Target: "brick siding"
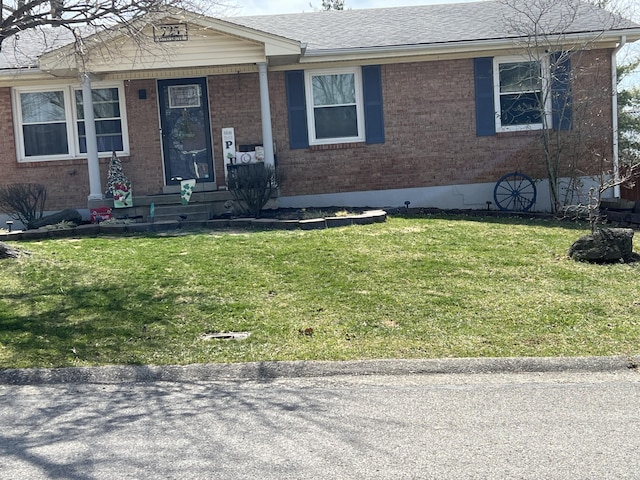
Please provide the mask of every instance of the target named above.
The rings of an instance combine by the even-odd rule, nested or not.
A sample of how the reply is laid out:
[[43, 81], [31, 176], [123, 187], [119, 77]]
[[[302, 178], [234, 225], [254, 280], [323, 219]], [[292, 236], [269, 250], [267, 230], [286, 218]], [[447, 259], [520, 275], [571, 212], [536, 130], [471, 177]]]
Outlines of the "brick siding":
[[[539, 132], [517, 132], [479, 138], [475, 133], [474, 71], [472, 59], [382, 65], [382, 79], [386, 143], [371, 145], [360, 143], [290, 150], [284, 72], [271, 72], [269, 76], [272, 122], [277, 161], [285, 176], [282, 188], [283, 195], [300, 195], [494, 182], [505, 173], [518, 170], [537, 178], [546, 177]], [[596, 158], [611, 159], [610, 50], [593, 50], [572, 58], [574, 114], [574, 130], [562, 134], [562, 144], [571, 164], [587, 171]], [[10, 88], [0, 88], [0, 118], [6, 119], [0, 126], [0, 169], [3, 182], [42, 182], [48, 186], [47, 209], [86, 208], [89, 184], [86, 160], [16, 163]], [[155, 79], [124, 82], [131, 157], [123, 159], [123, 170], [132, 181], [135, 196], [161, 193], [164, 184]], [[257, 73], [209, 76], [208, 85], [216, 183], [223, 186], [224, 180], [221, 128], [234, 126], [237, 145], [262, 143], [259, 83]], [[108, 159], [101, 159], [101, 180], [106, 185]], [[146, 89], [146, 99], [139, 99], [138, 92]]]
[[[281, 191], [286, 195], [314, 194], [494, 182], [505, 173], [518, 170], [537, 178], [547, 177], [539, 132], [512, 132], [477, 138], [475, 131], [474, 73], [472, 59], [383, 65], [382, 74], [386, 143], [378, 145], [349, 145], [327, 150], [319, 149], [289, 150], [286, 126], [278, 125], [279, 143], [286, 146], [280, 149], [278, 158], [287, 175]], [[581, 171], [588, 171], [596, 152], [606, 158], [611, 158], [610, 51], [596, 50], [575, 57], [573, 70], [576, 76], [573, 88], [575, 129], [561, 133], [561, 143], [571, 164], [581, 163]], [[271, 101], [285, 104], [285, 97]]]
[[1, 183], [41, 183], [47, 187], [46, 209], [59, 209], [71, 207], [86, 207], [89, 190], [89, 184], [86, 160], [69, 160], [50, 162], [35, 162], [17, 163], [16, 158], [16, 150], [12, 111], [11, 106], [11, 88], [0, 88], [0, 118], [4, 119], [0, 124], [0, 171], [2, 172]]
[[[132, 183], [133, 192], [134, 196], [156, 194], [162, 193], [164, 182], [164, 176], [159, 121], [157, 93], [157, 85], [155, 79], [147, 80], [125, 81], [125, 91], [127, 118], [129, 128], [130, 158], [123, 157], [123, 171]], [[146, 90], [146, 99], [139, 99], [139, 90]], [[102, 181], [106, 186], [106, 171], [102, 177]]]

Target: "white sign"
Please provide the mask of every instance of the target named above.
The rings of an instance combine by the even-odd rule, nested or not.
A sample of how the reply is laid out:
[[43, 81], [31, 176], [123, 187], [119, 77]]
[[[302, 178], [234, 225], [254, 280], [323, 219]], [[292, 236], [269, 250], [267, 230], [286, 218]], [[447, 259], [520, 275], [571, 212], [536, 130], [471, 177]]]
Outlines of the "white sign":
[[169, 86], [168, 88], [169, 108], [173, 109], [178, 108], [186, 108], [201, 107], [201, 90], [200, 85], [194, 84], [196, 85], [179, 85]]
[[157, 42], [188, 41], [188, 26], [184, 23], [179, 23], [175, 24], [170, 24], [154, 25], [153, 29], [154, 35], [154, 40]]
[[228, 174], [227, 169], [227, 165], [236, 163], [236, 152], [235, 137], [234, 128], [230, 127], [222, 128], [222, 141], [224, 162], [225, 180]]

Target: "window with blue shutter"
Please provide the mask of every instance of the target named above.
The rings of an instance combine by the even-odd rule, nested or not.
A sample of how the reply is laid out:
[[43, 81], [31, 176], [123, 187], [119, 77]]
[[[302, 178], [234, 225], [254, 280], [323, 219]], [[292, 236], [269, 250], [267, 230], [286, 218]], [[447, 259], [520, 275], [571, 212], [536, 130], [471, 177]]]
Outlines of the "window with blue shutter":
[[474, 58], [475, 93], [476, 132], [477, 136], [490, 136], [495, 135], [496, 131], [495, 127], [496, 123], [494, 100], [493, 61], [492, 57]]
[[376, 65], [372, 66], [363, 66], [362, 68], [365, 123], [366, 143], [372, 144], [385, 143], [384, 121], [382, 91], [381, 70], [381, 65]]
[[[570, 72], [571, 68], [569, 55], [565, 52], [560, 52], [538, 59], [521, 56], [474, 58], [476, 123], [476, 135], [481, 136], [494, 135], [498, 132], [505, 132], [542, 129], [545, 125], [562, 130], [571, 129], [571, 103]], [[545, 94], [546, 85], [550, 85], [550, 95]]]
[[303, 70], [297, 70], [295, 71], [287, 71], [285, 76], [286, 82], [286, 86], [288, 113], [290, 144], [290, 149], [296, 149], [306, 148], [309, 146], [308, 137], [305, 89], [305, 79]]
[[571, 128], [572, 116], [572, 100], [570, 84], [571, 63], [569, 54], [566, 52], [556, 52], [551, 55], [551, 87], [553, 128], [556, 130], [568, 130]]
[[358, 142], [365, 142], [371, 144], [384, 143], [385, 139], [381, 74], [381, 66], [373, 66], [353, 67], [302, 71], [304, 70], [286, 71], [286, 82], [290, 143], [290, 149], [307, 148], [311, 145], [325, 145]]

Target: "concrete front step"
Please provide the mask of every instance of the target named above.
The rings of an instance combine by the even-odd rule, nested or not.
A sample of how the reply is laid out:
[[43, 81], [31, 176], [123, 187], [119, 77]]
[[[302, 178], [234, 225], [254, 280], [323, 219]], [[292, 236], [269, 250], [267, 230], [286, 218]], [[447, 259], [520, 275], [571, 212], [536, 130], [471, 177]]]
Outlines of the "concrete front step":
[[156, 216], [161, 215], [185, 215], [203, 213], [208, 213], [210, 209], [209, 205], [205, 204], [189, 204], [185, 205], [179, 204], [173, 205], [156, 205], [154, 210]]
[[[181, 215], [185, 215], [191, 220], [207, 220], [225, 216], [232, 213], [240, 214], [240, 209], [231, 192], [225, 190], [198, 192], [193, 193], [187, 205], [182, 205], [179, 194], [165, 194], [140, 197], [134, 197], [133, 206], [128, 208], [113, 208], [113, 216], [117, 219], [133, 219], [137, 221], [151, 222], [150, 205], [154, 205], [154, 220], [177, 220]], [[90, 209], [103, 206], [113, 207], [113, 199], [105, 199], [100, 201], [94, 200], [90, 201]], [[277, 208], [277, 197], [272, 197], [264, 208], [269, 209]]]
[[150, 206], [154, 204], [154, 220], [175, 220], [183, 216], [196, 220], [205, 220], [225, 214], [228, 210], [225, 203], [233, 197], [229, 192], [205, 192], [193, 194], [187, 206], [182, 204], [179, 195], [158, 195], [146, 197], [134, 197], [133, 207], [113, 209], [114, 218], [142, 219], [144, 221], [151, 221], [150, 212]]
[[174, 205], [155, 205], [154, 216], [155, 221], [164, 221], [175, 220], [182, 221], [186, 220], [191, 221], [204, 221], [209, 220], [212, 216], [212, 212], [211, 205], [202, 203], [192, 203], [185, 205], [180, 204]]
[[[140, 196], [135, 196], [133, 200], [134, 207], [149, 207], [152, 203], [156, 205], [173, 204], [181, 204], [180, 193], [173, 193], [171, 194], [163, 194]], [[216, 190], [218, 191], [194, 192], [191, 197], [190, 204], [197, 203], [207, 203], [224, 202], [233, 198], [233, 194], [229, 191], [225, 190]], [[93, 208], [101, 206], [113, 206], [113, 199], [109, 198], [99, 200], [91, 200], [89, 203], [89, 208]]]
[[194, 213], [172, 214], [156, 214], [154, 218], [154, 222], [173, 221], [205, 221], [210, 220], [211, 216], [209, 212], [201, 212], [199, 213]]

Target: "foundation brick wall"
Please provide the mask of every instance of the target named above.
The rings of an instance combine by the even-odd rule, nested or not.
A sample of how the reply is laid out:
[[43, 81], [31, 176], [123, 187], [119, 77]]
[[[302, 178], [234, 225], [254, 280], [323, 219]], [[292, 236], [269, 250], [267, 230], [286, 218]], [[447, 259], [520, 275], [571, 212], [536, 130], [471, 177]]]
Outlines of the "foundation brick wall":
[[13, 121], [13, 115], [11, 103], [11, 89], [7, 87], [0, 88], [0, 117], [6, 121], [0, 122], [0, 184], [15, 183], [18, 177], [17, 173]]
[[258, 74], [235, 74], [213, 76], [208, 78], [208, 85], [211, 116], [212, 138], [214, 149], [215, 179], [218, 185], [225, 185], [225, 179], [221, 128], [234, 127], [236, 149], [242, 145], [262, 143], [262, 135], [259, 84]]
[[[11, 120], [0, 125], [0, 148], [3, 153], [0, 156], [1, 183], [41, 183], [47, 186], [46, 210], [55, 210], [67, 208], [87, 208], [87, 200], [89, 193], [89, 183], [87, 163], [85, 159], [17, 163], [11, 106], [11, 90], [3, 87], [0, 91], [0, 115]], [[158, 124], [157, 103], [155, 97], [155, 80], [148, 81], [125, 82], [125, 92], [131, 157], [121, 157], [124, 172], [134, 184], [134, 195], [139, 191], [143, 194], [162, 193], [163, 175]], [[109, 158], [100, 158], [100, 167], [102, 186], [106, 187]], [[147, 100], [138, 100], [138, 88], [147, 88]]]
[[[157, 93], [157, 85], [154, 79], [146, 80], [124, 81], [128, 126], [129, 126], [130, 158], [122, 157], [123, 171], [132, 183], [133, 192], [134, 196], [140, 195], [161, 194], [164, 184], [164, 174], [160, 133]], [[139, 99], [139, 90], [146, 90], [146, 99]], [[106, 189], [106, 169], [101, 181]]]
[[86, 160], [73, 160], [18, 163], [16, 151], [10, 88], [0, 88], [0, 118], [4, 119], [0, 126], [0, 184], [19, 183], [37, 183], [44, 184], [47, 188], [47, 199], [45, 209], [52, 210], [66, 208], [86, 208], [89, 191], [89, 184]]

